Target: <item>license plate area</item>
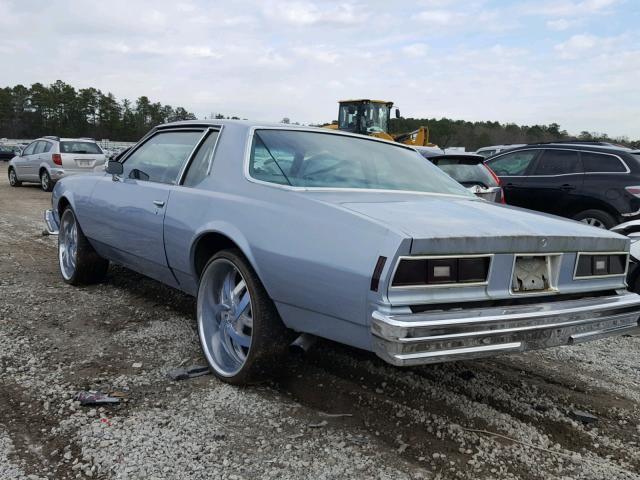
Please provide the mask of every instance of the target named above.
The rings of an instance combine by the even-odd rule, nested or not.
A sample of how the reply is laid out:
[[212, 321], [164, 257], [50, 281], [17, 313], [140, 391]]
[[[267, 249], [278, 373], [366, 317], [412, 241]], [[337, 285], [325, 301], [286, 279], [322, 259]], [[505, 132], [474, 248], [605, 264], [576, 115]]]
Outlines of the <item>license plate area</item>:
[[559, 262], [559, 255], [516, 255], [514, 261], [514, 265], [511, 284], [511, 289], [513, 293], [518, 294], [537, 293], [555, 291], [555, 287]]
[[92, 159], [76, 159], [76, 165], [79, 167], [83, 167], [85, 168], [92, 167], [94, 163], [94, 160]]

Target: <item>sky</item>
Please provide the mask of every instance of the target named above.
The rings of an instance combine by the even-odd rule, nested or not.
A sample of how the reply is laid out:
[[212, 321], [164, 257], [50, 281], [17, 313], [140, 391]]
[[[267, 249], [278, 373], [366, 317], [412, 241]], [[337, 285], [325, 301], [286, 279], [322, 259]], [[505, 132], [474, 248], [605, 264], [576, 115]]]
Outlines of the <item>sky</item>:
[[198, 0], [110, 1], [0, 0], [0, 30], [1, 86], [51, 82], [60, 79], [78, 88], [96, 87], [121, 99], [147, 95], [151, 100], [185, 107], [201, 118], [215, 112], [257, 120], [279, 121], [284, 117], [303, 123], [325, 122], [337, 118], [337, 100], [351, 98], [371, 98], [394, 101], [405, 117], [500, 121], [527, 125], [557, 123], [574, 135], [584, 130], [639, 139], [640, 131], [640, 0], [446, 0], [380, 1], [240, 0], [228, 1]]

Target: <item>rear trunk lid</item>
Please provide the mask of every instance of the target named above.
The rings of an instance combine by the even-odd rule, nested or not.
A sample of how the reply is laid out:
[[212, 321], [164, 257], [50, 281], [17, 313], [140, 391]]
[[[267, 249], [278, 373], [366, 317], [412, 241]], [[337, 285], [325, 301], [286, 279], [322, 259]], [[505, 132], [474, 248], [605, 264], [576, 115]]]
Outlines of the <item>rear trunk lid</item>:
[[402, 232], [412, 239], [411, 254], [488, 253], [542, 253], [588, 251], [628, 251], [628, 241], [626, 237], [604, 230], [595, 228], [578, 222], [514, 207], [454, 196], [383, 193], [375, 196], [363, 194], [367, 201], [355, 201], [358, 197], [346, 194], [332, 195], [326, 199], [356, 213], [367, 217], [394, 230]]
[[67, 169], [91, 171], [96, 167], [105, 163], [105, 155], [96, 143], [85, 141], [60, 141], [60, 151], [63, 168]]

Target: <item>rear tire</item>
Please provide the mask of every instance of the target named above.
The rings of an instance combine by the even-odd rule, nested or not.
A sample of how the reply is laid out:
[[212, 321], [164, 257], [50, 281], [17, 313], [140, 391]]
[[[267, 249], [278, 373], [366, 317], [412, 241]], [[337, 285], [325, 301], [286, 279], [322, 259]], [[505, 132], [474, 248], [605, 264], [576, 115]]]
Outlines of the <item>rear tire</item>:
[[20, 187], [22, 184], [22, 182], [18, 180], [16, 173], [13, 167], [10, 167], [8, 171], [9, 184], [13, 187]]
[[205, 266], [201, 275], [197, 298], [197, 316], [198, 330], [203, 352], [211, 369], [216, 376], [225, 382], [238, 385], [264, 381], [271, 377], [283, 363], [293, 336], [292, 332], [284, 326], [273, 303], [250, 264], [238, 249], [227, 249], [219, 252], [213, 256]]
[[581, 212], [573, 216], [573, 219], [592, 226], [597, 227], [595, 228], [609, 229], [616, 225], [617, 223], [613, 217], [608, 213], [604, 211], [596, 209], [590, 209]]
[[53, 183], [47, 170], [43, 169], [40, 174], [40, 184], [43, 191], [47, 192], [51, 192], [53, 188]]
[[109, 262], [98, 255], [85, 237], [72, 209], [68, 206], [62, 214], [58, 237], [58, 256], [61, 275], [66, 282], [72, 285], [86, 285], [100, 282], [104, 277], [108, 269]]

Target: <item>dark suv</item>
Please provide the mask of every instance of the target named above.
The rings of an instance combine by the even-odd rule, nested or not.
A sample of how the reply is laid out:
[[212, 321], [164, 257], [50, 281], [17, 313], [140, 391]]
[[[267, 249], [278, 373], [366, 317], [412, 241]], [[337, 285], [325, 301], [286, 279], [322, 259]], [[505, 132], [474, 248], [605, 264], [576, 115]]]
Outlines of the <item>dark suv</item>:
[[618, 223], [640, 217], [640, 152], [605, 143], [567, 143], [533, 144], [511, 149], [489, 158], [486, 162], [502, 181], [506, 203], [513, 205], [571, 218], [602, 228], [610, 228]]

